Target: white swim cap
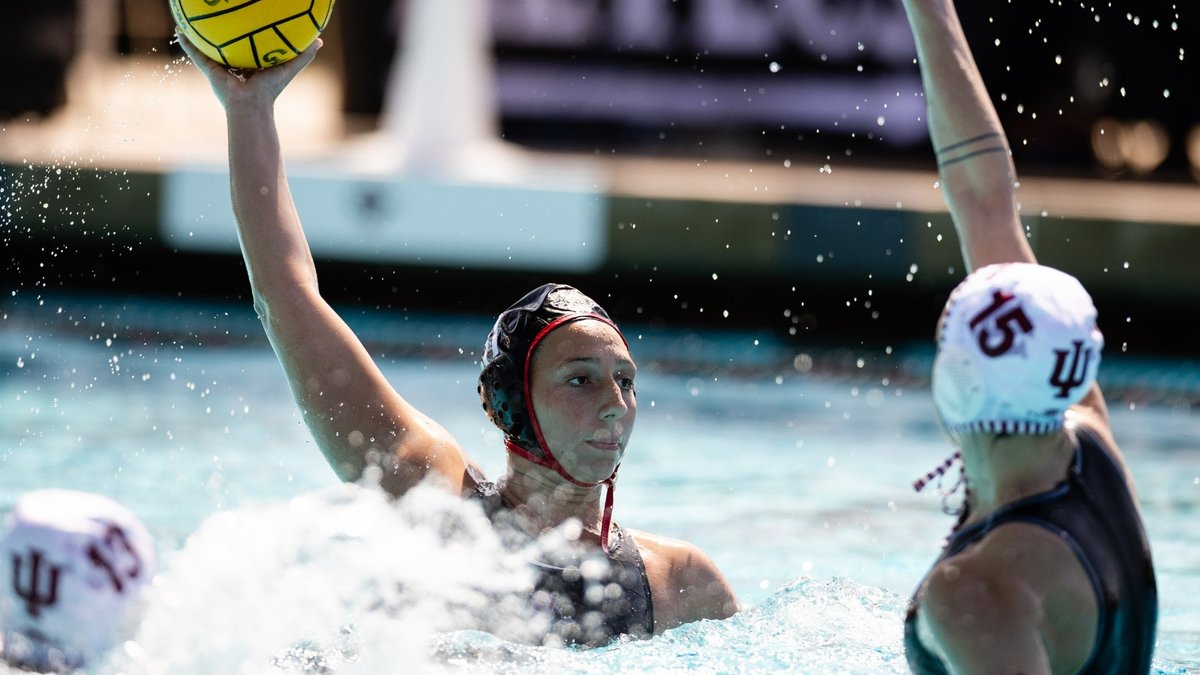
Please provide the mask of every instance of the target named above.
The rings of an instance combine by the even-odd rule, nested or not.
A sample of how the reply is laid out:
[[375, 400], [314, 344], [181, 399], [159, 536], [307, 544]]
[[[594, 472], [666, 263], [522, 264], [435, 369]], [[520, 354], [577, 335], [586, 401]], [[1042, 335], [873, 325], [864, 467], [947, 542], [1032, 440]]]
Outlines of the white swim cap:
[[113, 644], [132, 636], [141, 617], [145, 591], [158, 569], [151, 535], [134, 514], [120, 504], [102, 495], [55, 489], [27, 493], [19, 499], [0, 533], [0, 626], [4, 659], [12, 663], [41, 670], [63, 671], [95, 663]]
[[932, 379], [933, 399], [947, 429], [952, 432], [974, 431], [1043, 434], [1062, 428], [1065, 410], [1084, 396], [1096, 378], [1104, 339], [1096, 325], [1097, 312], [1090, 296], [1076, 278], [1057, 270], [1032, 263], [1007, 263], [983, 267], [968, 275], [949, 296], [941, 322]]

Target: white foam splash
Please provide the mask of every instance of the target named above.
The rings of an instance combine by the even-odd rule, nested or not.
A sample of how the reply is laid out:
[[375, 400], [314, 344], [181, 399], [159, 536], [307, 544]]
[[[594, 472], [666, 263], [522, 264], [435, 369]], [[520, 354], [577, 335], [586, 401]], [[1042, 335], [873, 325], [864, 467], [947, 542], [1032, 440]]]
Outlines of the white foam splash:
[[211, 516], [167, 563], [167, 571], [156, 581], [151, 608], [135, 641], [116, 654], [109, 665], [112, 671], [146, 673], [387, 672], [400, 662], [409, 668], [435, 668], [427, 648], [434, 635], [464, 629], [484, 630], [514, 640], [524, 640], [523, 605], [512, 598], [529, 583], [529, 570], [519, 556], [505, 552], [481, 509], [434, 488], [417, 488], [393, 505], [377, 489], [341, 486], [286, 502], [239, 508]]
[[[845, 580], [826, 582], [799, 578], [763, 602], [725, 621], [702, 621], [680, 627], [650, 640], [621, 641], [595, 650], [533, 646], [540, 623], [520, 598], [530, 582], [529, 551], [508, 552], [479, 507], [433, 488], [420, 487], [393, 503], [377, 489], [345, 485], [280, 502], [242, 507], [211, 516], [176, 553], [164, 557], [164, 571], [156, 581], [146, 619], [136, 638], [119, 649], [95, 672], [147, 675], [205, 673], [372, 673], [397, 671], [431, 673], [647, 673], [651, 672], [730, 673], [788, 670], [795, 672], [895, 672], [905, 667], [900, 643], [903, 601], [887, 591]], [[559, 533], [534, 544], [543, 550]]]

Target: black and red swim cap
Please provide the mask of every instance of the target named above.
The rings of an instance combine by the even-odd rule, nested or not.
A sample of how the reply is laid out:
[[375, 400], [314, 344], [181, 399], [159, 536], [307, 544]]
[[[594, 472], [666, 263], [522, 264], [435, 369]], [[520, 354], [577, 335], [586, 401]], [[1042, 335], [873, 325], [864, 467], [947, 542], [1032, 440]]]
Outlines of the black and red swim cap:
[[572, 482], [583, 484], [567, 473], [544, 442], [529, 400], [529, 374], [533, 353], [545, 336], [555, 329], [576, 320], [589, 319], [602, 321], [620, 332], [605, 310], [596, 302], [572, 286], [550, 283], [534, 289], [500, 314], [487, 338], [483, 354], [478, 390], [483, 406], [493, 423], [503, 431], [510, 450], [538, 464], [552, 468]]

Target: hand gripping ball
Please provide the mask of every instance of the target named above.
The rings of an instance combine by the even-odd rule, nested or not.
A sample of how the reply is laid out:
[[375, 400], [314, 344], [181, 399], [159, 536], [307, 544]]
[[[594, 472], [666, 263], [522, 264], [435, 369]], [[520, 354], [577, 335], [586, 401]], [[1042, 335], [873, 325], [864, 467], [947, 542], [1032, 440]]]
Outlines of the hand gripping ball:
[[246, 69], [262, 69], [288, 61], [308, 47], [323, 31], [331, 14], [334, 0], [168, 0], [174, 19], [182, 34], [206, 56], [230, 67]]

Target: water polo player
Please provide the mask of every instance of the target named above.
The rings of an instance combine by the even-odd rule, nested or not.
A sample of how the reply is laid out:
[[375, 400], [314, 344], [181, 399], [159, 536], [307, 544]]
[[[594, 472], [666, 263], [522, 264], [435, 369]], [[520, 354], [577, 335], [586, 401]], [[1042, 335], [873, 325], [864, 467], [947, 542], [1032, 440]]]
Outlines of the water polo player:
[[1002, 128], [971, 55], [952, 0], [904, 0], [916, 44], [941, 183], [970, 273], [951, 294], [939, 324], [932, 387], [939, 420], [960, 449], [946, 464], [917, 483], [919, 488], [960, 458], [966, 500], [943, 551], [915, 593], [905, 622], [905, 649], [910, 668], [917, 673], [1146, 673], [1150, 668], [1158, 609], [1155, 576], [1133, 484], [1111, 430], [1107, 409], [1096, 380], [1103, 340], [1091, 298], [1074, 276], [1037, 264], [1020, 222], [1015, 197], [1015, 171]]
[[371, 467], [379, 467], [382, 487], [397, 497], [425, 480], [482, 503], [495, 521], [505, 521], [531, 537], [574, 520], [582, 524], [578, 545], [608, 562], [606, 589], [621, 591], [612, 603], [577, 584], [579, 555], [537, 562], [542, 575], [532, 599], [561, 618], [546, 641], [597, 644], [616, 636], [657, 634], [690, 621], [729, 617], [738, 605], [730, 586], [708, 556], [689, 543], [619, 527], [611, 521], [613, 482], [636, 418], [635, 367], [625, 341], [603, 309], [574, 288], [555, 285], [540, 287], [501, 315], [487, 342], [480, 392], [489, 415], [504, 431], [508, 451], [507, 474], [496, 484], [488, 483], [463, 447], [445, 429], [409, 404], [390, 384], [355, 335], [319, 294], [314, 265], [287, 185], [274, 116], [274, 100], [297, 73], [314, 59], [319, 42], [292, 61], [260, 71], [236, 75], [198, 53], [185, 39], [179, 43], [207, 78], [226, 112], [233, 205], [257, 309], [308, 426], [329, 463], [343, 480], [356, 481]]

